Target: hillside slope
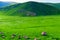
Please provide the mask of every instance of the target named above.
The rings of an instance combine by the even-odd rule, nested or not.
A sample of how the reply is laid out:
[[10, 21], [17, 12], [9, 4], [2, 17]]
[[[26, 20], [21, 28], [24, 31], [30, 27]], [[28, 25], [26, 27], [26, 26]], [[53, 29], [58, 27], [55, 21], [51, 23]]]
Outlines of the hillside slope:
[[60, 3], [49, 3], [47, 4], [55, 7], [59, 9], [60, 9]]
[[[10, 7], [5, 7], [7, 8], [3, 10], [5, 10], [8, 9], [8, 10], [4, 12], [6, 15], [12, 15], [10, 16], [14, 15], [25, 16], [34, 16], [47, 15], [53, 15], [60, 14], [60, 10], [54, 7], [43, 3], [31, 2], [28, 2], [24, 3], [20, 4], [20, 3], [16, 5], [16, 3], [13, 7], [13, 5]], [[18, 6], [17, 7], [17, 5], [18, 5]], [[12, 7], [14, 8], [11, 8]], [[9, 8], [10, 8], [11, 9], [9, 9]]]

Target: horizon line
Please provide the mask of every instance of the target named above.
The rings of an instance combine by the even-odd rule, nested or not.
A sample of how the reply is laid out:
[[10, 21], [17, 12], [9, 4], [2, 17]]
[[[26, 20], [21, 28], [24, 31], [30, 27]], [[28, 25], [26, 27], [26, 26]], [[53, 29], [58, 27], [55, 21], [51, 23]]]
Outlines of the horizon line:
[[[51, 2], [39, 1], [40, 2], [36, 1], [30, 1], [32, 2], [36, 2], [41, 3], [39, 2], [44, 3], [60, 3], [60, 2]], [[1, 2], [9, 2], [18, 3], [22, 3], [31, 2], [29, 1], [23, 2], [19, 2], [7, 1], [0, 1]]]

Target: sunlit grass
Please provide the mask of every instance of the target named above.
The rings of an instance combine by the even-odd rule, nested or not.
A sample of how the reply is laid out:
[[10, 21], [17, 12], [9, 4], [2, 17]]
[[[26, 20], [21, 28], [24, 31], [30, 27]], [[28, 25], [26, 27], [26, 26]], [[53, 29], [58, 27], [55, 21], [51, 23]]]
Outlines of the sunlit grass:
[[[5, 40], [9, 40], [10, 35], [14, 33], [17, 35], [19, 34], [23, 36], [24, 35], [26, 35], [33, 38], [36, 37], [41, 38], [43, 40], [52, 40], [52, 37], [55, 37], [60, 38], [60, 16], [58, 15], [56, 16], [44, 16], [30, 17], [26, 17], [12, 16], [0, 16], [0, 31], [4, 32], [7, 37]], [[41, 36], [41, 32], [44, 32], [42, 31], [48, 32], [46, 33], [50, 36], [49, 37], [45, 37], [45, 38]], [[14, 39], [17, 40], [17, 38]], [[0, 39], [1, 39], [1, 38], [0, 37]]]

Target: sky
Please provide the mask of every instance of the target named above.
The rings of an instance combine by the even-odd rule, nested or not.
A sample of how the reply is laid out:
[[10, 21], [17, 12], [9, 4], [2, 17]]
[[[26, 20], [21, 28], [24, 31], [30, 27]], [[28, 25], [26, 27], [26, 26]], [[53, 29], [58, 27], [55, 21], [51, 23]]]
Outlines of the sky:
[[48, 2], [54, 3], [58, 3], [59, 2], [60, 4], [60, 0], [0, 0], [0, 1], [9, 2], [16, 2], [21, 3], [31, 1], [43, 2], [47, 2], [50, 3]]

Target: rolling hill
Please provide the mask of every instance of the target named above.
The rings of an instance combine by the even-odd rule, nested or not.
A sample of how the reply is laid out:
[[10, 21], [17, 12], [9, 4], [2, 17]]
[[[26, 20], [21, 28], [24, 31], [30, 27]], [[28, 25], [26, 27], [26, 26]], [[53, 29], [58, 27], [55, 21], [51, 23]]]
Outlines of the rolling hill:
[[55, 7], [59, 9], [60, 9], [60, 3], [47, 3], [47, 4]]
[[60, 13], [60, 9], [58, 9], [55, 7], [50, 5], [44, 4], [46, 3], [41, 3], [35, 2], [29, 1], [31, 2], [28, 2], [20, 4], [20, 3], [6, 7], [1, 10], [3, 11], [0, 10], [2, 12], [4, 12], [2, 13], [6, 15], [17, 16], [15, 15], [20, 16], [34, 16], [47, 15], [59, 15]]
[[[39, 40], [60, 40], [60, 14], [59, 16], [60, 12], [60, 9], [56, 7], [49, 4], [49, 6], [47, 2], [47, 4], [45, 3], [31, 2], [27, 2], [25, 3], [20, 3], [12, 5], [5, 7], [0, 8], [0, 40], [36, 40], [34, 39]], [[26, 17], [23, 17], [24, 15]], [[34, 17], [29, 17], [32, 16]], [[20, 17], [21, 15], [22, 17]], [[45, 16], [46, 15], [48, 16]], [[42, 34], [43, 33], [45, 34]]]

